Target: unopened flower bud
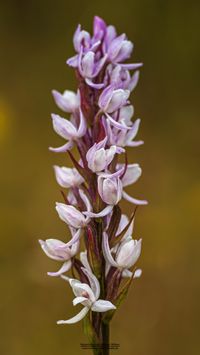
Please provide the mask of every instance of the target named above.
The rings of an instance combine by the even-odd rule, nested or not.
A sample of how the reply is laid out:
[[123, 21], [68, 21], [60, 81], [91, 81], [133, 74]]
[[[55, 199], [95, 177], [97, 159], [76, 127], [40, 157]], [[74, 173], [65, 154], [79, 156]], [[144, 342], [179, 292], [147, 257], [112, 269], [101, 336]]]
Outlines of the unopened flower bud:
[[61, 187], [68, 188], [78, 186], [84, 182], [84, 180], [83, 178], [75, 168], [71, 168], [55, 166], [54, 167], [57, 182]]
[[86, 155], [86, 158], [88, 162], [88, 168], [94, 172], [99, 172], [106, 169], [113, 159], [116, 153], [121, 153], [125, 150], [121, 148], [116, 146], [111, 146], [110, 148], [106, 149], [105, 148], [107, 138], [104, 140], [94, 144], [88, 151]]
[[139, 241], [131, 239], [133, 238], [131, 236], [130, 238], [126, 238], [121, 244], [117, 252], [115, 260], [119, 266], [120, 267], [129, 269], [131, 267], [136, 263], [141, 253], [141, 246], [142, 240], [140, 239]]
[[79, 24], [74, 34], [73, 41], [74, 47], [77, 53], [81, 50], [81, 46], [84, 46], [85, 49], [89, 48], [90, 44], [90, 35], [87, 31], [83, 30], [81, 30], [81, 26]]
[[130, 41], [126, 40], [126, 37], [123, 33], [122, 35], [114, 39], [111, 43], [108, 49], [108, 56], [111, 61], [115, 63], [121, 62], [129, 58], [133, 49], [133, 43]]
[[55, 101], [57, 105], [62, 111], [71, 113], [75, 111], [79, 108], [80, 104], [80, 99], [79, 94], [74, 93], [73, 91], [67, 90], [62, 94], [55, 90], [53, 90], [52, 93]]
[[104, 177], [100, 175], [98, 178], [98, 191], [102, 199], [106, 204], [111, 205], [115, 205], [121, 200], [122, 196], [122, 183], [119, 177]]
[[56, 209], [59, 215], [60, 219], [72, 227], [76, 228], [76, 229], [85, 227], [89, 221], [89, 219], [83, 215], [80, 211], [73, 206], [64, 204], [62, 203], [56, 203]]
[[110, 85], [103, 91], [99, 98], [99, 106], [104, 112], [111, 113], [122, 107], [126, 103], [130, 93], [128, 90], [117, 89], [115, 90], [113, 85]]

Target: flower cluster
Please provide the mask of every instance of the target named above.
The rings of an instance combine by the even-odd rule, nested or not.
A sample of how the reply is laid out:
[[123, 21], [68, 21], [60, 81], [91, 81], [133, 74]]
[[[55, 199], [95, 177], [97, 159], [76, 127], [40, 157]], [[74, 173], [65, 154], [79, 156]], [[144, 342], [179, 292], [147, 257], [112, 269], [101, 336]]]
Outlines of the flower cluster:
[[[141, 270], [135, 267], [141, 252], [141, 239], [133, 240], [133, 223], [137, 205], [145, 205], [148, 201], [138, 199], [129, 195], [126, 191], [126, 187], [135, 183], [141, 175], [141, 167], [135, 163], [128, 164], [126, 148], [140, 146], [143, 142], [136, 139], [141, 119], [132, 120], [134, 109], [129, 100], [130, 95], [137, 85], [141, 63], [124, 63], [131, 55], [133, 48], [133, 43], [127, 39], [125, 34], [117, 35], [115, 27], [106, 24], [100, 17], [94, 17], [93, 37], [79, 25], [76, 30], [73, 39], [74, 48], [76, 52], [75, 56], [67, 60], [67, 64], [74, 68], [78, 84], [77, 93], [67, 90], [60, 94], [56, 89], [52, 93], [57, 105], [69, 118], [64, 118], [57, 114], [52, 114], [53, 127], [56, 133], [65, 140], [64, 144], [57, 148], [50, 148], [51, 151], [68, 153], [74, 167], [54, 167], [55, 175], [58, 184], [65, 190], [61, 192], [65, 201], [56, 203], [56, 210], [60, 218], [68, 227], [70, 236], [67, 242], [54, 239], [40, 240], [40, 245], [47, 256], [61, 263], [60, 269], [55, 272], [48, 272], [50, 276], [59, 276], [68, 282], [75, 296], [73, 305], [81, 304], [85, 307], [74, 317], [68, 320], [58, 322], [58, 324], [75, 323], [88, 315], [97, 336], [101, 338], [101, 320], [110, 319], [112, 315], [126, 293], [132, 279], [141, 276]], [[123, 214], [119, 205], [122, 199], [126, 200], [135, 205], [134, 212], [130, 218]], [[72, 148], [77, 150], [79, 158], [75, 158]], [[85, 250], [80, 252], [80, 245], [85, 245]], [[71, 271], [72, 278], [63, 274]]]

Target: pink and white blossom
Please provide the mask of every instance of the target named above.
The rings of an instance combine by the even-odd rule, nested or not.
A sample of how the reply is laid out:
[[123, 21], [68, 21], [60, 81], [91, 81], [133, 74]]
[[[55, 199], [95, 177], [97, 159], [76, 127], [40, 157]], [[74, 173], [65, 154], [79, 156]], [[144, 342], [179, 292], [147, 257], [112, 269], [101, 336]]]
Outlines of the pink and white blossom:
[[73, 147], [74, 141], [78, 141], [77, 140], [85, 135], [87, 128], [86, 122], [81, 110], [80, 109], [79, 121], [79, 125], [78, 127], [73, 123], [70, 121], [59, 116], [60, 115], [52, 114], [52, 116], [53, 128], [58, 135], [67, 140], [68, 140], [68, 142], [62, 146], [58, 148], [48, 148], [52, 151], [57, 152], [65, 152]]
[[107, 149], [105, 149], [107, 138], [102, 141], [98, 143], [95, 143], [88, 151], [86, 155], [86, 157], [88, 164], [89, 169], [93, 171], [94, 172], [100, 172], [107, 169], [108, 166], [112, 161], [115, 155], [124, 152], [124, 149], [116, 146], [115, 145], [111, 146]]
[[50, 258], [54, 260], [59, 261], [63, 263], [60, 269], [56, 272], [48, 272], [49, 277], [50, 276], [59, 276], [64, 273], [70, 270], [72, 263], [71, 259], [78, 253], [79, 247], [79, 242], [78, 238], [80, 234], [79, 230], [75, 236], [77, 240], [77, 241], [70, 246], [69, 246], [63, 242], [57, 239], [47, 239], [46, 241], [40, 240], [39, 241], [41, 247], [46, 255]]
[[85, 307], [75, 316], [67, 320], [59, 320], [56, 324], [72, 324], [77, 322], [83, 319], [90, 310], [94, 312], [105, 312], [116, 309], [116, 308], [110, 301], [106, 300], [99, 299], [100, 293], [100, 285], [98, 279], [88, 269], [82, 268], [84, 273], [86, 274], [89, 280], [90, 284], [82, 283], [78, 280], [64, 277], [69, 283], [72, 289], [75, 296], [76, 296], [73, 301], [73, 305], [81, 304]]
[[129, 90], [117, 89], [116, 90], [114, 85], [111, 85], [104, 89], [99, 98], [99, 102], [98, 103], [103, 112], [111, 113], [115, 111], [120, 108], [127, 103], [128, 98], [130, 94]]

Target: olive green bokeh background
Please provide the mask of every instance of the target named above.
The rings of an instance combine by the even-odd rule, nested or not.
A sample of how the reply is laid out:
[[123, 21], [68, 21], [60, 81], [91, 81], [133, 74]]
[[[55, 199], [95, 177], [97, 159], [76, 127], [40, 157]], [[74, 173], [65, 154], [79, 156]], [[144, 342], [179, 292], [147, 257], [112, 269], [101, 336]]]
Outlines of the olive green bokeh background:
[[[69, 326], [56, 326], [56, 320], [72, 316], [77, 310], [71, 306], [72, 294], [68, 286], [60, 280], [46, 277], [46, 271], [55, 270], [58, 265], [42, 254], [36, 239], [53, 236], [62, 239], [68, 238], [66, 227], [58, 218], [54, 209], [54, 201], [61, 201], [59, 189], [55, 182], [52, 164], [69, 164], [65, 156], [48, 152], [47, 146], [63, 142], [52, 130], [50, 112], [58, 112], [51, 96], [51, 89], [63, 90], [76, 88], [73, 70], [65, 66], [65, 59], [73, 55], [72, 36], [78, 22], [85, 28], [91, 30], [93, 15], [97, 14], [116, 26], [119, 33], [124, 31], [135, 44], [133, 61], [144, 61], [139, 85], [132, 97], [137, 116], [143, 118], [139, 138], [145, 140], [145, 145], [129, 152], [129, 161], [140, 163], [143, 169], [143, 178], [128, 191], [136, 197], [147, 198], [150, 206], [138, 209], [134, 237], [143, 237], [143, 251], [139, 264], [143, 270], [143, 277], [134, 283], [127, 299], [112, 322], [112, 341], [121, 345], [116, 354], [137, 355], [198, 355], [200, 351], [198, 322], [199, 318], [199, 293], [198, 254], [200, 245], [198, 232], [200, 222], [199, 213], [200, 185], [198, 168], [199, 144], [199, 122], [197, 92], [199, 81], [199, 3], [195, 1], [188, 2], [152, 0], [96, 1], [14, 1], [0, 2], [0, 39], [1, 43], [0, 68], [0, 103], [1, 209], [0, 275], [1, 283], [0, 308], [0, 355], [33, 355], [84, 354], [88, 352], [80, 349], [80, 342], [86, 342], [80, 324]], [[124, 204], [127, 213], [131, 213], [132, 205]]]

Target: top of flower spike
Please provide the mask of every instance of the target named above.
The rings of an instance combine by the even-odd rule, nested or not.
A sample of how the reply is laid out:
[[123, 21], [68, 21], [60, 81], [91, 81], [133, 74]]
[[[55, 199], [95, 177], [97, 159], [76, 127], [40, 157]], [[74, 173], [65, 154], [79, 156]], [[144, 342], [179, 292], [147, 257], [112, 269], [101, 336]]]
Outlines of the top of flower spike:
[[[80, 74], [85, 80], [88, 85], [98, 89], [100, 89], [109, 83], [101, 82], [96, 83], [95, 79], [106, 64], [110, 64], [115, 65], [120, 64], [120, 68], [124, 70], [124, 75], [127, 70], [136, 69], [142, 66], [142, 63], [126, 64], [121, 63], [130, 58], [132, 52], [134, 47], [133, 43], [127, 39], [126, 35], [122, 34], [118, 36], [115, 27], [109, 25], [107, 26], [104, 20], [97, 16], [95, 16], [93, 26], [93, 37], [86, 31], [82, 29], [79, 24], [74, 34], [73, 40], [74, 48], [77, 54], [73, 57], [67, 60], [67, 64], [75, 68], [77, 68]], [[130, 83], [131, 87], [135, 85]], [[127, 81], [131, 81], [130, 77]], [[134, 76], [134, 83], [136, 79]]]

